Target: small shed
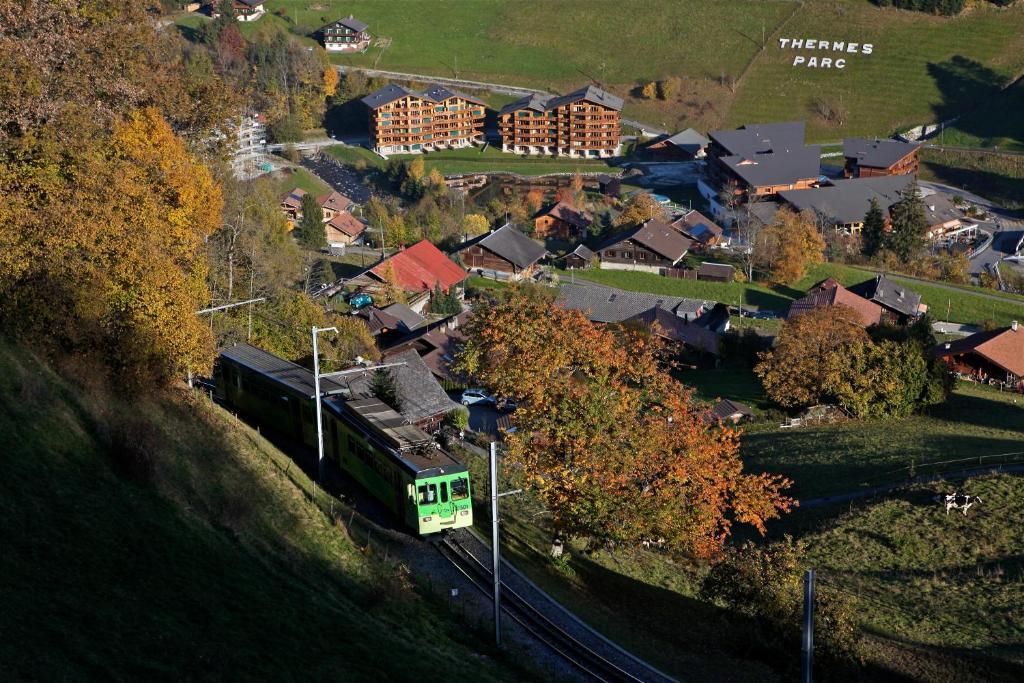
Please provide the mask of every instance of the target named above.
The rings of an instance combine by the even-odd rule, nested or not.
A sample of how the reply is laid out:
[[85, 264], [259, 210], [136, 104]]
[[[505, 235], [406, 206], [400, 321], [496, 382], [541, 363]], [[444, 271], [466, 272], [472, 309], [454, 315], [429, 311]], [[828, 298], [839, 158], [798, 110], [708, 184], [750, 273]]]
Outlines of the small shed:
[[615, 198], [619, 198], [621, 191], [621, 178], [605, 174], [601, 174], [598, 179], [599, 190], [601, 194]]
[[733, 265], [716, 263], [702, 262], [697, 271], [697, 279], [707, 281], [727, 283], [733, 281], [735, 274], [735, 269]]
[[711, 409], [711, 415], [712, 419], [735, 424], [755, 419], [755, 415], [749, 407], [739, 402], [725, 399], [714, 405]]
[[565, 256], [565, 264], [567, 268], [574, 269], [585, 269], [590, 267], [595, 253], [581, 243], [571, 252]]

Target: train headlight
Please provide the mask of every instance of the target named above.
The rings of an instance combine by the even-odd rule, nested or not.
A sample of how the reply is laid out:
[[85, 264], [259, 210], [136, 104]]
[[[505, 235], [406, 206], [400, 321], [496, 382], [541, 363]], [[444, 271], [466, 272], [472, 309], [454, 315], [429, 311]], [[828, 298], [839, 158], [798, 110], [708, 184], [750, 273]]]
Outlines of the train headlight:
[[470, 510], [469, 509], [465, 509], [460, 512], [461, 516], [467, 516], [470, 514]]
[[432, 520], [432, 516], [428, 516], [421, 519], [425, 523], [429, 522]]

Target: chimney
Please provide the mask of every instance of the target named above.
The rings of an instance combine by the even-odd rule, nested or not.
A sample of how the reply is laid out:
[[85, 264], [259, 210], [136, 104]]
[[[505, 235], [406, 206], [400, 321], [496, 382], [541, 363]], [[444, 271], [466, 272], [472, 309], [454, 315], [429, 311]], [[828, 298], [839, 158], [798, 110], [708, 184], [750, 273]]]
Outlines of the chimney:
[[1014, 332], [1018, 330], [1018, 321], [1014, 319], [1011, 323], [1011, 328]]

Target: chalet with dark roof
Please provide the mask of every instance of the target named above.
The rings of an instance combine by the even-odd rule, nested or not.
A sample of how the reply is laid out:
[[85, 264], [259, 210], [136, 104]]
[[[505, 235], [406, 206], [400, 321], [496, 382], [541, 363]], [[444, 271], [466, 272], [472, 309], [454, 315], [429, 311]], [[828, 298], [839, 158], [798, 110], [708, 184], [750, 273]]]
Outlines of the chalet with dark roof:
[[637, 227], [614, 235], [598, 250], [600, 258], [600, 267], [604, 269], [637, 270], [660, 273], [665, 269], [674, 268], [688, 252], [692, 245], [692, 241], [670, 225], [654, 218]]
[[547, 254], [546, 249], [509, 224], [466, 242], [457, 251], [467, 269], [477, 272], [483, 276], [501, 280], [519, 280], [530, 277], [540, 262]]
[[710, 140], [692, 128], [688, 128], [673, 135], [660, 136], [642, 148], [643, 152], [650, 157], [658, 160], [673, 161], [684, 161], [702, 158], [706, 155], [706, 150]]
[[568, 241], [583, 240], [587, 235], [592, 219], [586, 212], [578, 209], [568, 202], [560, 201], [555, 204], [543, 210], [534, 218], [535, 234], [540, 239], [554, 238]]
[[629, 291], [589, 283], [585, 284], [564, 284], [559, 290], [555, 304], [564, 308], [584, 312], [590, 321], [605, 323], [619, 323], [656, 307], [661, 308], [686, 321], [703, 323], [706, 315], [715, 308], [715, 302], [706, 300]]
[[661, 307], [655, 306], [625, 320], [625, 324], [637, 325], [668, 342], [683, 347], [688, 352], [718, 356], [718, 334], [695, 321], [689, 321]]
[[1024, 331], [1016, 320], [1010, 326], [974, 334], [968, 337], [938, 345], [934, 351], [935, 355], [945, 361], [951, 371], [975, 380], [997, 384], [1018, 391], [1024, 391]]
[[716, 422], [727, 422], [733, 424], [754, 420], [756, 416], [750, 408], [742, 403], [728, 399], [724, 399], [713, 405], [710, 411], [709, 418]]
[[694, 242], [694, 248], [706, 248], [714, 246], [721, 242], [724, 229], [698, 211], [692, 210], [669, 223]]
[[580, 244], [572, 251], [565, 255], [565, 264], [567, 268], [574, 269], [585, 269], [591, 266], [595, 255], [594, 252], [584, 245]]
[[912, 321], [927, 312], [927, 306], [921, 302], [921, 296], [912, 290], [904, 283], [891, 280], [882, 274], [878, 274], [875, 278], [847, 288], [853, 293], [882, 307], [883, 311], [882, 321], [894, 324], [905, 324]]
[[846, 138], [843, 142], [843, 153], [845, 160], [844, 175], [848, 178], [863, 178], [893, 175], [911, 175], [916, 177], [919, 169], [918, 152], [920, 148], [919, 144], [887, 139]]
[[367, 24], [350, 15], [344, 18], [336, 20], [325, 25], [315, 32], [327, 52], [363, 52], [370, 46], [371, 38]]

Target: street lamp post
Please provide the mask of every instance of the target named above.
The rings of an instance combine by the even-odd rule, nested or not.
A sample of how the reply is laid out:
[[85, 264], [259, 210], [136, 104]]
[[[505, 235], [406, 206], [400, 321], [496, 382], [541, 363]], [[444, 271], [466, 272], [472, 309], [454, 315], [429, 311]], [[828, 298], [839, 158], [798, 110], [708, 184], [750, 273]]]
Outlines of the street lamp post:
[[324, 457], [320, 381], [318, 349], [318, 334], [322, 332], [338, 332], [335, 327], [323, 328], [319, 328], [313, 325], [312, 330], [313, 360], [314, 362], [314, 379], [315, 405], [317, 432], [318, 460], [318, 479], [322, 484], [323, 478], [323, 463]]

